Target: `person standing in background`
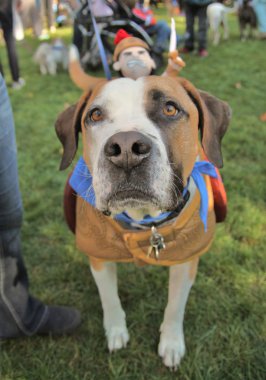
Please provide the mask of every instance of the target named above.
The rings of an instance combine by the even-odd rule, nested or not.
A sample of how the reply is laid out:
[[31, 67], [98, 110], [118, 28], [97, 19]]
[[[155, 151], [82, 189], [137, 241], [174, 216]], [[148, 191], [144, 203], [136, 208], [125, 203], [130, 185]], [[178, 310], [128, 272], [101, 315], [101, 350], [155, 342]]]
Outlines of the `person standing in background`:
[[195, 24], [195, 19], [198, 18], [198, 34], [197, 32], [198, 40], [198, 54], [200, 57], [204, 57], [208, 56], [207, 45], [207, 28], [208, 30], [207, 21], [207, 7], [213, 0], [184, 0], [184, 7], [186, 19], [186, 32], [187, 36], [184, 47], [181, 51], [183, 53], [189, 53], [193, 51], [195, 46], [195, 32], [194, 28]]
[[53, 9], [53, 0], [42, 0], [41, 8], [42, 18], [42, 23], [44, 31], [46, 28], [48, 31], [49, 32], [54, 33], [56, 29], [55, 27], [55, 23]]
[[59, 306], [50, 306], [46, 305], [39, 300], [30, 295], [27, 271], [23, 260], [20, 233], [22, 223], [23, 211], [22, 201], [20, 192], [17, 165], [17, 156], [14, 124], [12, 111], [4, 79], [0, 73], [0, 340], [34, 335], [38, 334], [42, 335], [46, 334], [59, 335], [71, 333], [80, 324], [81, 320], [79, 311], [74, 308]]
[[16, 41], [22, 41], [24, 38], [24, 29], [23, 24], [21, 18], [19, 14], [19, 10], [21, 7], [21, 0], [13, 0], [13, 9], [12, 7], [13, 13], [13, 33]]
[[[20, 72], [17, 53], [16, 48], [16, 44], [13, 31], [13, 7], [12, 0], [0, 0], [0, 22], [6, 46], [8, 57], [9, 65], [13, 82], [11, 87], [14, 89], [19, 89], [24, 86], [25, 82], [23, 78], [20, 77]], [[0, 63], [0, 70], [3, 76], [3, 67]], [[20, 1], [17, 1], [17, 6], [20, 6]]]
[[32, 28], [33, 32], [36, 37], [40, 36], [42, 32], [41, 13], [41, 0], [21, 0], [21, 5], [19, 8], [19, 15], [21, 18], [23, 25], [24, 29], [31, 28]]
[[38, 39], [42, 40], [46, 40], [50, 38], [49, 33], [55, 31], [54, 21], [53, 6], [53, 0], [21, 0], [21, 5], [19, 14], [22, 20], [24, 28], [32, 28], [34, 34]]
[[[171, 30], [166, 21], [162, 20], [157, 20], [153, 12], [150, 8], [146, 6], [146, 2], [144, 0], [135, 1], [134, 7], [132, 9], [133, 15], [135, 16], [134, 21], [141, 25], [146, 32], [151, 36], [154, 36], [155, 40], [154, 42], [153, 51], [157, 53], [157, 54], [161, 54], [165, 51], [167, 51], [170, 37]], [[177, 36], [178, 41], [180, 36]]]

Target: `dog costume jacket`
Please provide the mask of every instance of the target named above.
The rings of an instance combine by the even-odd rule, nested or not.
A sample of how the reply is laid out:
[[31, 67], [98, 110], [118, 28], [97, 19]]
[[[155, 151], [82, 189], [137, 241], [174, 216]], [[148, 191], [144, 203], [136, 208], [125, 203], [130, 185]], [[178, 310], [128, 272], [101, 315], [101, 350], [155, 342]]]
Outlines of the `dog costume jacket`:
[[[178, 215], [168, 221], [164, 222], [161, 226], [156, 226], [156, 236], [162, 239], [164, 244], [157, 257], [151, 249], [153, 234], [151, 227], [145, 230], [141, 229], [133, 229], [127, 228], [116, 220], [110, 217], [106, 216], [92, 205], [81, 197], [77, 197], [76, 202], [76, 211], [79, 215], [79, 217], [70, 228], [75, 232], [77, 248], [89, 256], [95, 259], [106, 261], [127, 262], [133, 261], [140, 265], [145, 264], [163, 265], [167, 266], [188, 261], [206, 252], [209, 248], [212, 242], [214, 236], [216, 220], [214, 210], [213, 193], [209, 175], [203, 175], [203, 179], [207, 190], [208, 200], [206, 215], [206, 225], [205, 227], [200, 215], [201, 203], [201, 194], [197, 188], [195, 194], [189, 200]], [[65, 195], [65, 209], [67, 222], [69, 217], [68, 213], [72, 190], [69, 186]], [[72, 212], [75, 205], [72, 203]]]

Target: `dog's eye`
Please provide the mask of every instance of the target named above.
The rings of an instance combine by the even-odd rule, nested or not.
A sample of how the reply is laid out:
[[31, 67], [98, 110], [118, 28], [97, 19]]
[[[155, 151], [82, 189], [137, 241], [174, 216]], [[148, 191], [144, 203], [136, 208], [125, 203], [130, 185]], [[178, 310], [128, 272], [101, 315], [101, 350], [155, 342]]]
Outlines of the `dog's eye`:
[[178, 111], [177, 107], [171, 102], [167, 102], [164, 106], [163, 108], [163, 112], [165, 116], [172, 117], [177, 115]]
[[98, 108], [96, 108], [91, 111], [89, 116], [91, 121], [96, 122], [98, 122], [102, 120], [103, 118], [103, 114], [101, 110]]

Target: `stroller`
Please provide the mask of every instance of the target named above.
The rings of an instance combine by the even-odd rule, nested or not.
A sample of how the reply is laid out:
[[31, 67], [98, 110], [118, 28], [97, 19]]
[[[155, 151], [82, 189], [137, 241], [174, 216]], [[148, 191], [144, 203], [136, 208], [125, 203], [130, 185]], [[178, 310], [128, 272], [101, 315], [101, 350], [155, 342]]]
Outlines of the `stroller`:
[[[128, 6], [121, 0], [111, 0], [107, 1], [101, 0], [82, 0], [82, 6], [76, 14], [74, 22], [74, 43], [79, 49], [81, 59], [81, 63], [85, 69], [97, 69], [101, 64], [101, 60], [97, 40], [94, 31], [91, 16], [91, 11], [92, 11], [96, 20], [99, 31], [106, 54], [108, 63], [111, 64], [113, 52], [115, 47], [113, 41], [118, 30], [122, 28], [134, 36], [143, 39], [151, 49], [151, 55], [156, 64], [157, 68], [161, 66], [163, 62], [162, 54], [159, 54], [153, 50], [153, 40], [137, 21], [134, 15]], [[91, 3], [91, 8], [88, 4]]]

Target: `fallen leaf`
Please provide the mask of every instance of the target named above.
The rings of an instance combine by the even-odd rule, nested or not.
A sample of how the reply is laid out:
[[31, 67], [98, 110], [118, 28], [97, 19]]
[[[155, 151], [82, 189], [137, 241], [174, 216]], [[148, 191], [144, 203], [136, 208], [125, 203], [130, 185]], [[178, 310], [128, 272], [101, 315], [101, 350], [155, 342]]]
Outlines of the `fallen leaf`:
[[266, 122], [266, 112], [260, 115], [260, 120], [264, 122]]
[[236, 89], [241, 89], [242, 87], [242, 86], [241, 82], [236, 82], [238, 83], [234, 83], [236, 84], [234, 85]]

